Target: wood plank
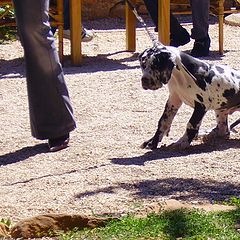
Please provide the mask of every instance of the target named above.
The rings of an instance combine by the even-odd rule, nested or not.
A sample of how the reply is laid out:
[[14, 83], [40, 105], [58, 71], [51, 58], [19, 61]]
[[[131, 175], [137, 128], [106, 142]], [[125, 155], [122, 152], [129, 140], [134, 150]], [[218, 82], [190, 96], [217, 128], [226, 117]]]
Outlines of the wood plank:
[[81, 45], [81, 35], [82, 31], [81, 12], [81, 8], [82, 0], [70, 0], [70, 13], [71, 33], [71, 59], [72, 63], [74, 66], [78, 66], [81, 65], [82, 60]]
[[[127, 3], [126, 1], [125, 17], [126, 21], [126, 50], [131, 51], [135, 51], [136, 49], [136, 18], [134, 14]], [[136, 4], [136, 0], [132, 0], [130, 1], [134, 4]]]
[[158, 0], [158, 35], [159, 41], [166, 45], [169, 45], [170, 43], [170, 0]]

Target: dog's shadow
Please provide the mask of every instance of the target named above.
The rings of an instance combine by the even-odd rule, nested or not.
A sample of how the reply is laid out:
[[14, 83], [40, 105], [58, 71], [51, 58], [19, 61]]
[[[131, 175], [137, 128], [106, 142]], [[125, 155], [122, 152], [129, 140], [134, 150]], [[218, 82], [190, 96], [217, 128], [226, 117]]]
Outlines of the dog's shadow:
[[236, 139], [221, 139], [216, 142], [210, 143], [202, 143], [197, 145], [191, 146], [189, 148], [182, 150], [174, 149], [173, 147], [169, 146], [163, 146], [152, 151], [148, 151], [144, 154], [140, 156], [132, 157], [116, 158], [112, 158], [111, 161], [113, 164], [124, 165], [143, 165], [146, 163], [145, 162], [157, 160], [167, 160], [172, 158], [190, 156], [188, 155], [193, 155], [206, 153], [210, 153], [214, 151], [223, 151], [229, 149], [233, 149], [240, 148], [240, 140]]

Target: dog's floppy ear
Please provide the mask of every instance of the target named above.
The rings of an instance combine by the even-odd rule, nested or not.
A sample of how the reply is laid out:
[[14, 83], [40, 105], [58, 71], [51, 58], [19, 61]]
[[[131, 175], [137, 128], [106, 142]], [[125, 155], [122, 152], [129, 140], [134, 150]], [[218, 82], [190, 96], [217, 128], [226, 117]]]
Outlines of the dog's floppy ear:
[[164, 52], [162, 51], [160, 52], [155, 54], [155, 58], [157, 62], [161, 63], [169, 59], [170, 58], [170, 54], [168, 52]]
[[138, 55], [138, 60], [142, 60], [142, 59], [144, 56], [145, 54], [145, 58], [147, 56], [150, 50], [150, 48], [149, 48], [147, 49], [146, 49], [141, 53]]
[[163, 51], [156, 53], [154, 57], [155, 57], [154, 61], [156, 65], [161, 66], [163, 66], [170, 63], [174, 66], [175, 66], [175, 64], [172, 60], [171, 55], [171, 53], [166, 51]]

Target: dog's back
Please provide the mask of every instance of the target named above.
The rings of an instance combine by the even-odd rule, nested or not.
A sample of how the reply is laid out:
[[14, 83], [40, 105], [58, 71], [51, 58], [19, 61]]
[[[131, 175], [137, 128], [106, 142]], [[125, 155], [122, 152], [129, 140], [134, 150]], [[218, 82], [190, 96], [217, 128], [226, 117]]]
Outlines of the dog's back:
[[209, 109], [214, 109], [212, 110], [221, 109], [231, 109], [232, 112], [234, 108], [239, 109], [240, 99], [240, 72], [233, 69], [226, 65], [219, 65], [209, 64], [195, 58], [185, 53], [181, 52], [180, 55], [182, 63], [195, 79], [195, 83], [199, 88], [195, 94], [197, 94], [199, 101], [203, 103]]

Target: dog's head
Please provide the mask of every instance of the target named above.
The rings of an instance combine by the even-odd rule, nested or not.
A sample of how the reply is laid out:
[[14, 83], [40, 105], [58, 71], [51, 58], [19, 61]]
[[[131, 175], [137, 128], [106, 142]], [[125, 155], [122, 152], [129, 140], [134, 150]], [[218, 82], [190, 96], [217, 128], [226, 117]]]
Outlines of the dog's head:
[[166, 47], [164, 46], [158, 45], [147, 49], [139, 55], [139, 58], [140, 64], [143, 74], [141, 81], [142, 81], [142, 87], [145, 89], [155, 90], [162, 87], [163, 84], [167, 84], [169, 80], [171, 77], [172, 71], [175, 65], [175, 57], [172, 51]]

